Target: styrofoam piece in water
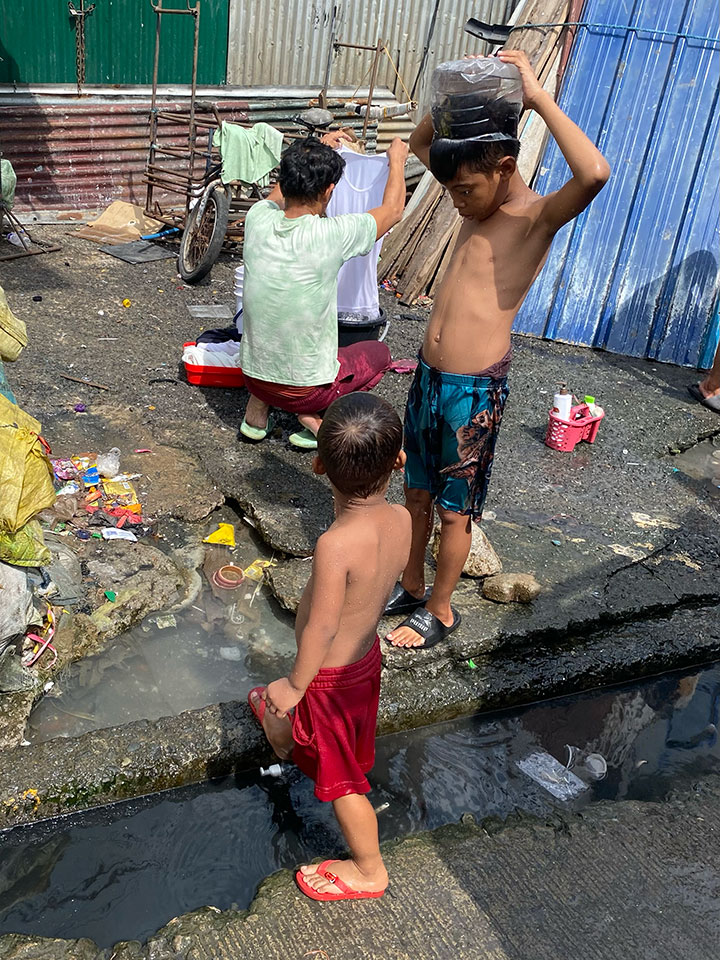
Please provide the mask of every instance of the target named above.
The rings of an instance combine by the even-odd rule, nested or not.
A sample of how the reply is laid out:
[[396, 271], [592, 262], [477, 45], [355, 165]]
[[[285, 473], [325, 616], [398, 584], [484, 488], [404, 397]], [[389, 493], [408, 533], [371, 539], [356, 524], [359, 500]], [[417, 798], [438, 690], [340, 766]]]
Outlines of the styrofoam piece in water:
[[587, 789], [587, 784], [564, 766], [554, 757], [544, 751], [537, 751], [518, 761], [517, 765], [524, 773], [558, 799], [564, 801], [572, 799]]

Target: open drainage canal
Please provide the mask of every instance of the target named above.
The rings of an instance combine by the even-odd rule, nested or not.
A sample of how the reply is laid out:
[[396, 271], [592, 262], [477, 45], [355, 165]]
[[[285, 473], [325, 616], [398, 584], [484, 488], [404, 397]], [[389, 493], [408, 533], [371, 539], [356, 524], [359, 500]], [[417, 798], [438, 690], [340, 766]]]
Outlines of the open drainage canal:
[[[33, 744], [63, 736], [76, 736], [94, 729], [124, 724], [139, 719], [156, 719], [213, 704], [242, 698], [248, 689], [290, 669], [295, 652], [294, 618], [280, 607], [262, 581], [262, 563], [272, 562], [272, 552], [241, 516], [226, 505], [214, 512], [202, 527], [165, 524], [162, 540], [156, 542], [165, 552], [182, 552], [198, 563], [199, 591], [182, 609], [155, 613], [126, 633], [113, 640], [103, 652], [74, 663], [57, 675], [52, 691], [38, 703], [30, 718], [26, 738]], [[223, 588], [213, 583], [213, 575], [228, 564], [250, 572], [238, 589]], [[200, 541], [224, 522], [234, 528], [235, 547], [205, 544]], [[110, 561], [113, 543], [102, 545]]]
[[[104, 948], [122, 939], [145, 939], [172, 918], [204, 905], [247, 908], [260, 881], [280, 867], [291, 867], [309, 858], [339, 854], [344, 847], [330, 807], [315, 800], [310, 782], [293, 769], [278, 779], [249, 774], [173, 791], [0, 833], [0, 931], [70, 938], [90, 937]], [[517, 809], [539, 815], [558, 809], [575, 810], [600, 799], [662, 800], [669, 790], [720, 768], [717, 728], [720, 703], [720, 662], [706, 668], [554, 700], [512, 711], [483, 715], [379, 739], [371, 784], [383, 841], [458, 820], [465, 811], [480, 819], [492, 815], [503, 818]]]

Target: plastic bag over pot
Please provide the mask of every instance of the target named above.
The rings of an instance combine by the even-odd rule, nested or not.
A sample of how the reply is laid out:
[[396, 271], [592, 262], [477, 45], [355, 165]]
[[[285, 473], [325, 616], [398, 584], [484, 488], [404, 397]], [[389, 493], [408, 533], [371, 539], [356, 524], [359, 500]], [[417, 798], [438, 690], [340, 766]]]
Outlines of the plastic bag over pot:
[[459, 140], [471, 139], [489, 141], [516, 138], [518, 121], [522, 108], [522, 81], [517, 67], [492, 57], [451, 61], [440, 64], [434, 71], [432, 79], [432, 119], [436, 137]]

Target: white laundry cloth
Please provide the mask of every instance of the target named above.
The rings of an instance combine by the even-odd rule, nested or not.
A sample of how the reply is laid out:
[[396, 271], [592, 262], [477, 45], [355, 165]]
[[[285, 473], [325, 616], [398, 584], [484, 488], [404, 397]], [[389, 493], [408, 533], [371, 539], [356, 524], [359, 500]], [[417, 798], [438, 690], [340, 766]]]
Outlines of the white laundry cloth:
[[214, 344], [203, 344], [186, 347], [183, 353], [182, 359], [184, 363], [201, 366], [210, 366], [236, 368], [240, 366], [240, 344], [235, 342], [233, 350], [213, 350], [209, 347], [226, 346]]
[[[389, 164], [385, 154], [373, 155], [360, 154], [342, 147], [339, 151], [346, 163], [343, 175], [333, 191], [326, 214], [331, 217], [349, 213], [363, 213], [381, 206], [389, 171]], [[338, 312], [360, 314], [372, 319], [379, 317], [377, 266], [382, 240], [378, 240], [369, 254], [354, 257], [343, 264], [338, 276]]]

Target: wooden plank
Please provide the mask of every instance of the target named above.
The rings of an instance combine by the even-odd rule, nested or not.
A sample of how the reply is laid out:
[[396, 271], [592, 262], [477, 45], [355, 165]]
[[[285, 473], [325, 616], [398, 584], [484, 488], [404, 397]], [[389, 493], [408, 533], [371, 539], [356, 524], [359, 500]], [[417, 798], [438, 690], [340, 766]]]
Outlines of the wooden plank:
[[456, 224], [458, 215], [449, 194], [445, 194], [429, 227], [418, 244], [411, 262], [398, 284], [398, 290], [402, 295], [402, 302], [411, 302], [423, 293], [435, 272]]
[[381, 279], [388, 275], [385, 272], [410, 240], [431, 209], [435, 206], [443, 192], [443, 187], [435, 180], [421, 201], [405, 219], [401, 220], [384, 240], [381, 255]]

